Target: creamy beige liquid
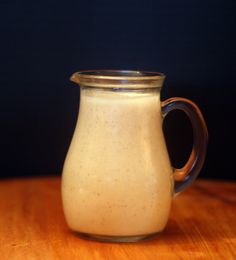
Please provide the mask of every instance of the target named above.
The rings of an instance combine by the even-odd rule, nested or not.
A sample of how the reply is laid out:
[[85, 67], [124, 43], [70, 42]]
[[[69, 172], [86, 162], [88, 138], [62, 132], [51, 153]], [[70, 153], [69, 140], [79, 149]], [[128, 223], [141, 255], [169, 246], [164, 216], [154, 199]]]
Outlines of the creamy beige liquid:
[[82, 90], [79, 118], [68, 154], [64, 165], [62, 187], [63, 206], [67, 222], [71, 229], [80, 232], [102, 235], [119, 236], [131, 236], [155, 233], [161, 231], [166, 225], [170, 209], [172, 194], [172, 172], [162, 131], [162, 123], [159, 93], [135, 93], [92, 90]]

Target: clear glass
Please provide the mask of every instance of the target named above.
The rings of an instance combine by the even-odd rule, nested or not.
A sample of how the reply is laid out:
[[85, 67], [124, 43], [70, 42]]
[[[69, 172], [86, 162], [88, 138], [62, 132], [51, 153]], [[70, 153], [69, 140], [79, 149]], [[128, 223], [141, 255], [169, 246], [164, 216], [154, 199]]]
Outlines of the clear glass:
[[[173, 195], [181, 191], [195, 179], [201, 169], [205, 158], [207, 139], [207, 129], [201, 113], [197, 106], [191, 101], [181, 98], [175, 98], [160, 102], [160, 91], [165, 77], [162, 73], [131, 71], [85, 71], [73, 74], [71, 79], [80, 85], [81, 91], [80, 109], [77, 123], [68, 153], [64, 164], [62, 180], [62, 197], [65, 216], [70, 229], [85, 237], [104, 241], [131, 242], [150, 238], [160, 233], [165, 227], [168, 220]], [[186, 112], [193, 124], [194, 138], [193, 149], [189, 160], [183, 168], [174, 170], [170, 163], [162, 128], [163, 119], [172, 109], [180, 109]]]

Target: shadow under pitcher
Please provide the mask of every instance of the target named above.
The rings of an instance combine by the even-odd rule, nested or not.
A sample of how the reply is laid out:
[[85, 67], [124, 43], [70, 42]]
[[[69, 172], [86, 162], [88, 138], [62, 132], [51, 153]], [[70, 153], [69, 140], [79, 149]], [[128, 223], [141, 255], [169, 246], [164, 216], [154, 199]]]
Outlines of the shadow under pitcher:
[[[207, 128], [202, 114], [196, 104], [185, 98], [174, 97], [161, 102], [160, 93], [165, 77], [162, 73], [153, 72], [108, 70], [98, 71], [92, 70], [77, 72], [72, 75], [71, 80], [80, 85], [80, 103], [79, 114], [73, 137], [64, 164], [62, 179], [62, 198], [65, 217], [70, 229], [84, 237], [103, 241], [132, 242], [153, 237], [163, 231], [166, 225], [169, 215], [173, 196], [179, 193], [194, 181], [203, 166], [206, 154], [208, 135]], [[192, 122], [194, 140], [191, 155], [184, 167], [180, 169], [175, 169], [171, 166], [162, 129], [163, 120], [169, 112], [176, 109], [184, 111]]]

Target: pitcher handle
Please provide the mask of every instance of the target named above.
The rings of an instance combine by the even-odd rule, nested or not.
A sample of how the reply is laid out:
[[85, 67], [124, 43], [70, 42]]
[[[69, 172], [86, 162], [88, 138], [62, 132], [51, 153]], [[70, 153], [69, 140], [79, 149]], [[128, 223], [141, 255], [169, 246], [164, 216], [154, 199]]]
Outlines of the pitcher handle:
[[189, 158], [187, 162], [183, 167], [179, 169], [175, 169], [174, 173], [174, 177], [175, 183], [174, 188], [175, 194], [179, 193], [193, 182], [199, 174], [205, 160], [208, 140], [208, 132], [206, 124], [202, 114], [200, 110], [197, 105], [193, 102], [187, 99], [178, 97], [173, 97], [162, 102], [162, 112], [164, 118], [171, 111], [176, 109], [181, 110], [185, 112], [189, 118], [191, 122], [193, 130], [193, 145], [191, 153]]

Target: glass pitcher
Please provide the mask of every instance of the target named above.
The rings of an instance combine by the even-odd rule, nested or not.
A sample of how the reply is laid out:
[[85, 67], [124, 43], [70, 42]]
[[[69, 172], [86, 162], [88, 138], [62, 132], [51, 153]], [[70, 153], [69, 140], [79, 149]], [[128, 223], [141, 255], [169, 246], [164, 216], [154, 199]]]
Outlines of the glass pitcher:
[[[208, 137], [207, 128], [200, 110], [192, 101], [177, 97], [160, 102], [160, 93], [165, 77], [162, 73], [134, 71], [84, 71], [73, 74], [71, 80], [79, 84], [81, 89], [79, 116], [72, 140], [64, 164], [62, 179], [62, 194], [63, 206], [66, 220], [70, 229], [85, 237], [105, 241], [131, 242], [149, 238], [159, 234], [166, 226], [173, 196], [181, 191], [194, 181], [202, 167], [205, 157]], [[189, 117], [192, 123], [194, 140], [192, 151], [189, 159], [184, 167], [180, 169], [173, 169], [168, 154], [162, 129], [163, 120], [168, 113], [175, 109], [183, 110]]]

